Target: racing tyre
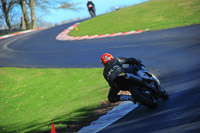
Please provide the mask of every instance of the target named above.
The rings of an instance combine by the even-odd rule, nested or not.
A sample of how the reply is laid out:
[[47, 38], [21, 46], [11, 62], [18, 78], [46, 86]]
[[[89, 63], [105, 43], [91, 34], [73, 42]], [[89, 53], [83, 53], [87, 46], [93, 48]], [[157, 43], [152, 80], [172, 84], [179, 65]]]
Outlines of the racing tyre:
[[95, 17], [94, 11], [91, 10], [89, 11], [92, 17]]
[[161, 89], [161, 98], [165, 100], [167, 100], [169, 97], [169, 95], [167, 91], [162, 88]]
[[136, 100], [137, 101], [141, 103], [141, 104], [146, 106], [150, 108], [156, 108], [158, 104], [156, 98], [155, 98], [151, 95], [147, 94], [142, 90], [138, 88], [134, 88], [130, 90], [130, 91], [132, 95]]

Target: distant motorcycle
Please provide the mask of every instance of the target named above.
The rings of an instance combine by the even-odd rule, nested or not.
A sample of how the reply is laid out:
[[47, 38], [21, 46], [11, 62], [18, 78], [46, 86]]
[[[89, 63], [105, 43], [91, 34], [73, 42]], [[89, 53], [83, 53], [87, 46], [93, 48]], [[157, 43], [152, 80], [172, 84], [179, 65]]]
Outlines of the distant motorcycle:
[[134, 100], [135, 105], [137, 102], [150, 108], [154, 108], [157, 107], [158, 103], [157, 100], [160, 98], [164, 98], [162, 99], [167, 100], [169, 96], [165, 89], [161, 87], [160, 83], [157, 77], [150, 73], [146, 71], [144, 71], [145, 76], [149, 77], [149, 79], [144, 81], [143, 81], [137, 76], [131, 73], [122, 73], [115, 77], [114, 81], [115, 85], [122, 90], [128, 90], [131, 94]]
[[89, 5], [88, 6], [88, 10], [91, 16], [91, 17], [95, 17], [96, 16], [95, 11], [95, 7], [91, 4]]

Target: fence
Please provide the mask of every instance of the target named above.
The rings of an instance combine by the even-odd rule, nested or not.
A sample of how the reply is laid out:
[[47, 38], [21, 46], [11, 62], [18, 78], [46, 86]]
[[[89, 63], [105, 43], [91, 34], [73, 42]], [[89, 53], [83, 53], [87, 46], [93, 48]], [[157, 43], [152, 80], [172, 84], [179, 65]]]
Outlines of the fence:
[[20, 28], [16, 28], [18, 29], [12, 29], [4, 30], [0, 30], [0, 36], [3, 35], [4, 35], [16, 32], [20, 31], [24, 31]]

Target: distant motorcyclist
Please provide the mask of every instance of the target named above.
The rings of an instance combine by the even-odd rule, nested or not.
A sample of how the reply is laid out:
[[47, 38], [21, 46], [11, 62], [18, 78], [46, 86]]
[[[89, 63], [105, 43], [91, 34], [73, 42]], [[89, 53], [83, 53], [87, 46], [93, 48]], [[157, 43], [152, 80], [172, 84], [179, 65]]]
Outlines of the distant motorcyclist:
[[90, 0], [88, 0], [87, 5], [88, 10], [91, 16], [91, 17], [95, 17], [96, 15], [95, 11], [95, 7], [94, 3]]
[[115, 77], [121, 73], [133, 73], [139, 77], [143, 80], [148, 80], [148, 78], [143, 75], [143, 71], [146, 71], [143, 64], [141, 64], [141, 61], [134, 58], [117, 57], [115, 58], [110, 54], [108, 53], [106, 53], [101, 56], [101, 62], [104, 66], [104, 68], [103, 75], [106, 80], [108, 83], [110, 87], [109, 93], [108, 95], [108, 99], [110, 102], [125, 101], [129, 101], [127, 100], [134, 101], [131, 95], [118, 95], [118, 93], [120, 90], [120, 88], [119, 88], [115, 85], [113, 81]]

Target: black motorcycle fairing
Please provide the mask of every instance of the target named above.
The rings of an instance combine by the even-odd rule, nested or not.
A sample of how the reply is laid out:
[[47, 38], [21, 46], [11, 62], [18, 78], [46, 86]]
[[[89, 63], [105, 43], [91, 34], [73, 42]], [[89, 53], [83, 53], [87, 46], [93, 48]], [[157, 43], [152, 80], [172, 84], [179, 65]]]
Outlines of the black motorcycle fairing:
[[121, 89], [119, 90], [129, 90], [130, 89], [132, 85], [131, 81], [127, 80], [124, 76], [117, 76], [114, 80], [115, 85], [119, 88]]

